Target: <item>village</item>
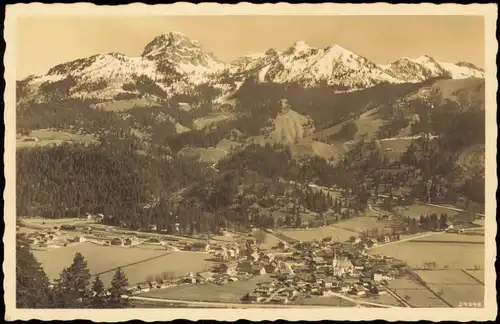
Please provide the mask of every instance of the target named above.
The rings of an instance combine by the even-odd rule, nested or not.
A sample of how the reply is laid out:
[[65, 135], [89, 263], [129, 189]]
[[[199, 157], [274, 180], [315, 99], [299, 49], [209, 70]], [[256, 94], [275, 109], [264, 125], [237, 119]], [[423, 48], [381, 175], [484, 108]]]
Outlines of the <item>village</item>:
[[[133, 231], [103, 224], [104, 214], [86, 215], [71, 223], [43, 220], [39, 228], [30, 228], [27, 236], [33, 249], [64, 248], [82, 243], [104, 247], [122, 248], [123, 255], [130, 255], [130, 263], [134, 258], [140, 259], [141, 249], [163, 250], [162, 255], [180, 253], [195, 253], [204, 260], [203, 272], [199, 267], [190, 267], [188, 263], [174, 274], [166, 274], [169, 266], [157, 263], [158, 275], [144, 275], [141, 279], [132, 281], [124, 298], [139, 297], [185, 287], [202, 285], [222, 285], [249, 282], [247, 291], [240, 296], [239, 303], [297, 305], [322, 296], [369, 304], [383, 295], [391, 295], [404, 306], [406, 302], [390, 290], [390, 282], [395, 279], [406, 277], [412, 272], [406, 263], [387, 255], [373, 254], [371, 249], [400, 241], [402, 236], [415, 235], [431, 228], [411, 231], [411, 224], [393, 213], [382, 212], [369, 205], [370, 210], [376, 214], [376, 221], [391, 226], [360, 229], [348, 239], [328, 236], [310, 241], [291, 239], [278, 230], [254, 228], [249, 232], [236, 233], [227, 229], [221, 229], [219, 233], [199, 235], [195, 237], [163, 233], [153, 225], [141, 230]], [[461, 222], [443, 221], [443, 226], [431, 230], [453, 233], [463, 233]], [[257, 236], [258, 231], [274, 238], [279, 242], [272, 246], [261, 247], [262, 239]]]
[[387, 294], [386, 283], [394, 278], [404, 275], [406, 264], [390, 257], [373, 256], [366, 253], [367, 246], [374, 241], [379, 242], [386, 242], [400, 239], [396, 236], [387, 236], [377, 239], [365, 239], [353, 238], [347, 242], [334, 242], [331, 237], [320, 241], [306, 242], [298, 242], [292, 245], [282, 241], [272, 248], [272, 252], [260, 250], [257, 241], [250, 235], [244, 242], [244, 247], [241, 251], [237, 244], [219, 245], [207, 244], [204, 248], [217, 263], [209, 272], [190, 273], [183, 277], [155, 280], [129, 288], [129, 297], [154, 290], [185, 285], [224, 284], [265, 275], [270, 279], [259, 283], [257, 288], [240, 297], [242, 303], [259, 303], [286, 304], [317, 296], [329, 296], [339, 294], [356, 298]]

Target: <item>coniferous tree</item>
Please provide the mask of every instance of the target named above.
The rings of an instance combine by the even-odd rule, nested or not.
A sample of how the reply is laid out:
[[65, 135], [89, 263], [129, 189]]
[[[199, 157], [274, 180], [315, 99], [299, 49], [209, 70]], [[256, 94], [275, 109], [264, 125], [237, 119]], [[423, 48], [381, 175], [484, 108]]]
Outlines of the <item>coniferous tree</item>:
[[39, 308], [50, 307], [49, 298], [49, 281], [40, 263], [34, 257], [29, 248], [29, 243], [25, 235], [17, 234], [16, 239], [16, 308]]
[[76, 253], [72, 265], [62, 271], [59, 278], [56, 282], [55, 289], [56, 299], [56, 303], [55, 307], [60, 308], [82, 308], [88, 305], [90, 294], [89, 288], [90, 280], [90, 273], [87, 267], [87, 263], [84, 258], [80, 253]]
[[106, 293], [103, 282], [102, 281], [99, 276], [96, 276], [96, 277], [92, 285], [92, 296], [91, 300], [90, 305], [93, 308], [105, 308], [107, 303]]
[[108, 307], [111, 308], [124, 308], [128, 306], [128, 301], [121, 297], [126, 294], [127, 288], [129, 286], [128, 279], [122, 269], [118, 268], [115, 272], [114, 276], [111, 282], [111, 285], [109, 290], [110, 296], [109, 294]]

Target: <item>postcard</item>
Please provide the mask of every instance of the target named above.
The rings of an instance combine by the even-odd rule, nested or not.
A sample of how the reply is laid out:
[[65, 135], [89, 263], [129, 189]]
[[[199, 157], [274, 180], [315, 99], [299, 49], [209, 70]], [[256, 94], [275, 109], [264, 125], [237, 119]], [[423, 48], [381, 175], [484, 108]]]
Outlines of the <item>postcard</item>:
[[142, 5], [98, 6], [89, 3], [67, 4], [17, 4], [7, 6], [5, 22], [5, 207], [4, 260], [6, 320], [64, 320], [87, 319], [102, 322], [211, 319], [218, 320], [431, 320], [482, 321], [495, 319], [497, 312], [494, 263], [496, 259], [496, 70], [496, 4], [457, 5], [405, 4], [193, 4], [185, 2], [168, 5]]

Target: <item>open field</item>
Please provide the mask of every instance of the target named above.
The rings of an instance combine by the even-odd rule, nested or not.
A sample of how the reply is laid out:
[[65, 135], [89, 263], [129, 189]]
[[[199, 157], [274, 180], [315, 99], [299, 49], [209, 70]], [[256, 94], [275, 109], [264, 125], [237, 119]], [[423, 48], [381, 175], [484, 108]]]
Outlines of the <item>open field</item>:
[[302, 305], [320, 305], [325, 306], [348, 307], [353, 307], [356, 305], [349, 301], [335, 296], [321, 296], [317, 297], [299, 299], [291, 304]]
[[110, 246], [102, 246], [86, 242], [64, 247], [43, 250], [37, 250], [33, 251], [34, 255], [42, 265], [49, 278], [53, 279], [58, 277], [60, 272], [66, 267], [70, 266], [76, 252], [81, 253], [87, 261], [91, 274], [101, 273], [107, 270], [159, 256], [169, 252], [165, 250], [154, 250], [130, 248]]
[[[379, 247], [371, 250], [372, 253], [391, 256], [406, 262], [410, 267], [422, 267], [425, 262], [436, 262], [438, 268], [442, 268], [446, 265], [451, 269], [472, 269], [477, 265], [483, 265], [484, 261], [485, 249], [484, 244], [478, 244], [477, 242], [467, 243], [461, 243], [464, 241], [454, 241], [450, 239], [448, 242], [440, 236], [451, 235], [448, 233], [438, 233], [424, 237], [419, 241], [418, 239]], [[465, 237], [476, 237], [474, 236], [464, 236]], [[462, 234], [459, 238], [462, 239]]]
[[[356, 232], [332, 226], [326, 226], [328, 227], [323, 227], [307, 229], [288, 229], [276, 231], [293, 239], [301, 241], [312, 241], [316, 239], [320, 240], [326, 237], [331, 236], [335, 240], [342, 242], [346, 241], [352, 236], [357, 236]], [[337, 226], [341, 226], [339, 222]]]
[[61, 271], [65, 268], [71, 265], [73, 259], [76, 252], [81, 253], [87, 262], [91, 275], [101, 274], [100, 277], [106, 285], [109, 283], [117, 267], [122, 267], [128, 277], [130, 285], [145, 281], [148, 277], [161, 275], [168, 272], [170, 276], [178, 276], [185, 275], [190, 272], [200, 272], [211, 266], [211, 262], [205, 260], [209, 255], [205, 253], [171, 252], [164, 250], [141, 248], [132, 248], [108, 246], [102, 246], [86, 242], [65, 247], [43, 250], [37, 250], [33, 251], [34, 255], [41, 264], [50, 279], [58, 278]]
[[266, 234], [264, 241], [260, 246], [261, 249], [266, 250], [270, 250], [280, 242], [280, 240], [276, 237], [272, 235], [268, 234]]
[[389, 288], [396, 294], [404, 300], [409, 304], [414, 307], [437, 307], [444, 308], [448, 307], [444, 302], [437, 297], [430, 291], [426, 288], [418, 283], [410, 279], [404, 278], [399, 279], [395, 279], [389, 282]]
[[256, 288], [258, 283], [270, 280], [270, 275], [263, 275], [261, 276], [257, 276], [249, 280], [244, 280], [228, 283], [223, 285], [209, 284], [185, 285], [164, 289], [156, 290], [141, 294], [138, 296], [146, 297], [189, 300], [196, 301], [207, 301], [233, 303], [239, 303], [241, 298], [246, 294], [251, 292]]
[[357, 127], [357, 131], [354, 137], [354, 140], [360, 140], [364, 134], [367, 140], [374, 139], [379, 128], [384, 122], [379, 115], [376, 109], [373, 109], [362, 114], [358, 119], [345, 121], [331, 127], [322, 130], [315, 133], [314, 137], [322, 141], [326, 141], [328, 137], [333, 135], [339, 132], [346, 123], [353, 122]]
[[[213, 266], [213, 262], [206, 260], [210, 257], [208, 253], [189, 252], [172, 252], [170, 254], [129, 266], [123, 268], [123, 269], [127, 276], [131, 285], [144, 282], [150, 278], [154, 280], [156, 276], [161, 276], [167, 273], [169, 277], [177, 277], [186, 275], [190, 272], [195, 273], [210, 270]], [[104, 283], [110, 282], [115, 272], [111, 271], [100, 276]]]
[[415, 204], [408, 206], [403, 206], [395, 208], [398, 214], [402, 214], [405, 217], [409, 217], [419, 219], [421, 215], [429, 215], [435, 213], [439, 216], [440, 214], [445, 213], [450, 217], [454, 216], [458, 214], [458, 212], [439, 207]]
[[433, 290], [435, 293], [442, 292], [442, 298], [454, 307], [460, 307], [460, 303], [466, 303], [470, 302], [477, 303], [481, 303], [481, 305], [484, 305], [485, 291], [484, 286], [480, 285], [470, 285], [454, 284], [450, 285], [436, 284], [428, 284], [429, 288]]
[[44, 129], [31, 131], [28, 138], [35, 138], [37, 139], [32, 141], [25, 140], [28, 139], [22, 136], [16, 139], [16, 148], [26, 148], [38, 146], [44, 146], [52, 144], [59, 145], [65, 142], [72, 142], [89, 143], [97, 141], [94, 136], [89, 134], [84, 135], [82, 134], [71, 133], [67, 131]]
[[433, 235], [416, 239], [412, 242], [436, 242], [459, 243], [473, 243], [484, 244], [486, 238], [482, 235], [473, 235], [462, 233], [464, 234], [452, 233], [448, 233], [445, 232], [441, 233], [437, 233]]
[[386, 221], [377, 220], [375, 212], [367, 211], [366, 216], [362, 216], [356, 217], [338, 222], [334, 226], [344, 229], [360, 233], [366, 230], [377, 228], [383, 229], [390, 222]]
[[348, 151], [349, 147], [343, 143], [333, 143], [329, 144], [319, 141], [315, 141], [310, 138], [305, 138], [295, 143], [289, 145], [292, 155], [295, 159], [301, 160], [305, 158], [314, 156], [318, 156], [328, 159], [332, 158], [338, 160]]
[[405, 152], [412, 142], [412, 139], [402, 138], [396, 138], [394, 139], [377, 141], [378, 147], [389, 160], [396, 160]]
[[193, 125], [195, 129], [202, 129], [212, 124], [214, 124], [227, 120], [231, 120], [237, 117], [236, 116], [235, 114], [222, 113], [218, 114], [219, 113], [214, 113], [203, 117], [201, 117], [197, 119], [193, 122]]
[[479, 281], [483, 283], [484, 285], [485, 281], [485, 274], [484, 270], [465, 270], [468, 274], [475, 278]]
[[315, 239], [319, 240], [325, 237], [329, 236], [340, 241], [345, 241], [353, 236], [357, 236], [363, 231], [375, 228], [391, 230], [385, 226], [391, 223], [388, 221], [381, 221], [376, 218], [377, 214], [372, 211], [367, 211], [364, 216], [360, 216], [341, 221], [332, 225], [324, 227], [305, 229], [286, 229], [277, 231], [284, 235], [300, 241], [311, 241]]
[[461, 270], [457, 269], [450, 270], [418, 270], [414, 272], [424, 281], [428, 284], [432, 284], [453, 285], [455, 284], [460, 285], [478, 285], [478, 282], [468, 275]]
[[357, 297], [356, 299], [362, 301], [388, 305], [399, 306], [404, 307], [395, 297], [388, 293], [387, 294], [378, 296]]
[[95, 222], [91, 220], [72, 218], [49, 219], [38, 217], [34, 217], [32, 218], [21, 218], [19, 219], [23, 225], [29, 228], [48, 229], [65, 224], [69, 225], [82, 226], [87, 226], [91, 224], [94, 226]]
[[459, 303], [467, 302], [484, 303], [484, 284], [479, 283], [478, 281], [461, 270], [436, 270], [434, 271], [415, 271], [419, 276], [434, 293], [438, 294], [451, 305], [454, 307], [459, 307]]
[[99, 103], [92, 106], [93, 108], [102, 109], [106, 111], [113, 111], [120, 112], [124, 111], [129, 110], [135, 107], [144, 107], [151, 106], [157, 104], [155, 101], [144, 98], [136, 98], [138, 99], [117, 100]]

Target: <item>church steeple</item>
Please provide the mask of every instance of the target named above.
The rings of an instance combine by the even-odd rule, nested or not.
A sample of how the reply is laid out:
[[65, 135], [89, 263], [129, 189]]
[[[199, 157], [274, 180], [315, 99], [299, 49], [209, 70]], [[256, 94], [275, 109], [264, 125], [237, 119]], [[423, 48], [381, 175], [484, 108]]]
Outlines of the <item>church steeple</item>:
[[335, 275], [335, 269], [337, 266], [337, 256], [336, 249], [334, 246], [333, 251], [333, 255], [334, 257], [332, 263], [332, 270]]

